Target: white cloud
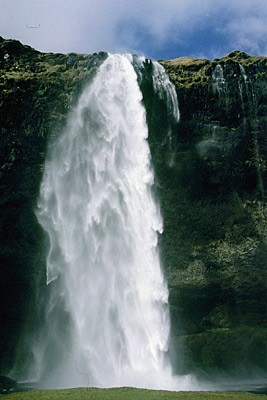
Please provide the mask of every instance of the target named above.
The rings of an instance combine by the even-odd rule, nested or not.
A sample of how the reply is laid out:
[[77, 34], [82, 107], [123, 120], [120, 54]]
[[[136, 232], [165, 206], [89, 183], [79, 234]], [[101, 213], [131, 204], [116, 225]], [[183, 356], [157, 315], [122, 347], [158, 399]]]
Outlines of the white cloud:
[[[178, 45], [192, 39], [194, 32], [211, 28], [222, 35], [222, 43], [218, 43], [218, 48], [227, 42], [229, 48], [235, 48], [254, 53], [260, 53], [265, 50], [263, 43], [266, 39], [267, 27], [267, 4], [266, 0], [198, 0], [62, 0], [0, 0], [0, 35], [7, 38], [15, 38], [42, 51], [65, 52], [94, 52], [102, 50], [111, 52], [122, 51], [145, 51], [150, 46], [167, 47], [171, 42]], [[142, 35], [143, 30], [149, 37], [154, 38], [153, 43], [146, 43]], [[30, 29], [26, 26], [37, 26], [40, 24], [40, 28]], [[193, 39], [198, 41], [198, 36]]]
[[246, 0], [240, 9], [237, 1], [234, 2], [233, 7], [233, 17], [229, 19], [221, 29], [222, 32], [235, 49], [243, 49], [251, 54], [255, 54], [266, 55], [267, 45], [267, 3], [260, 0], [254, 1]]

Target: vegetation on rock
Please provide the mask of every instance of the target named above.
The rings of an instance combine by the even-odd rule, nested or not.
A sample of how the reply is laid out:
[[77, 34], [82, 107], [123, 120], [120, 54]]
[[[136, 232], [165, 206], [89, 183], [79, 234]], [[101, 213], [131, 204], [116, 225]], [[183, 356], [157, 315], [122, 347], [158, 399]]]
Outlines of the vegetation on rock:
[[203, 367], [233, 368], [239, 365], [245, 366], [254, 365], [266, 369], [266, 317], [267, 256], [266, 227], [267, 210], [266, 206], [267, 144], [266, 135], [267, 57], [251, 57], [236, 50], [220, 60], [193, 60], [185, 58], [162, 62], [176, 87], [180, 105], [181, 119], [174, 134], [172, 149], [165, 150], [166, 154], [173, 152], [172, 168], [157, 168], [161, 187], [160, 192], [163, 216], [165, 221], [162, 248], [163, 262], [169, 284], [174, 340], [175, 344], [183, 342], [186, 354], [184, 359], [188, 369]]

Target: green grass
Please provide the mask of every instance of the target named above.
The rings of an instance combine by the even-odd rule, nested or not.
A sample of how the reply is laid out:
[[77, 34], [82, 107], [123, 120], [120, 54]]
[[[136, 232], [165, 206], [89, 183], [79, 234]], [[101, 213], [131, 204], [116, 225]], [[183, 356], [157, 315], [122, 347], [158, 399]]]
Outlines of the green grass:
[[104, 389], [92, 388], [80, 388], [76, 389], [54, 390], [28, 391], [30, 392], [15, 393], [7, 395], [0, 395], [0, 400], [8, 399], [11, 400], [29, 400], [33, 399], [48, 400], [58, 400], [62, 399], [73, 400], [155, 400], [200, 400], [217, 400], [221, 399], [230, 400], [260, 400], [267, 399], [267, 395], [262, 395], [246, 393], [236, 392], [177, 392], [157, 390], [138, 389], [134, 388], [123, 387], [121, 388]]

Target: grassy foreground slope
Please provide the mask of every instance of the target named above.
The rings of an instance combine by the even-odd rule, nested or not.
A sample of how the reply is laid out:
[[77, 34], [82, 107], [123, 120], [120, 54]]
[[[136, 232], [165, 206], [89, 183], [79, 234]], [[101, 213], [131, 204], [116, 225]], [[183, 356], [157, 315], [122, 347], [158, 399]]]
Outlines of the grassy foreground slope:
[[234, 392], [177, 392], [157, 390], [152, 390], [123, 387], [123, 388], [102, 389], [94, 388], [84, 388], [60, 390], [51, 390], [33, 391], [10, 394], [11, 395], [1, 395], [0, 399], [19, 400], [37, 399], [46, 400], [60, 399], [77, 400], [89, 399], [100, 400], [126, 400], [130, 399], [143, 400], [162, 400], [160, 399], [169, 400], [167, 399], [178, 400], [214, 400], [224, 399], [231, 400], [262, 400], [267, 398], [267, 395], [261, 395], [248, 393]]

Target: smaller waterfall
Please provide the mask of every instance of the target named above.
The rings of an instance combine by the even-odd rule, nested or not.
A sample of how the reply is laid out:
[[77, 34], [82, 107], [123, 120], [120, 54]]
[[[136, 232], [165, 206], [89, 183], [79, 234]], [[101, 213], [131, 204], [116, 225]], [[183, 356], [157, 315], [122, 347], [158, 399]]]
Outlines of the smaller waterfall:
[[154, 91], [159, 94], [159, 97], [165, 101], [169, 110], [171, 115], [175, 122], [179, 121], [180, 116], [176, 91], [174, 85], [170, 81], [169, 77], [166, 72], [164, 68], [157, 62], [153, 63], [154, 70], [152, 80], [153, 78], [153, 83]]
[[212, 74], [211, 80], [212, 84], [212, 88], [214, 93], [217, 93], [220, 99], [225, 99], [227, 92], [227, 87], [226, 80], [225, 80], [222, 66], [219, 63], [215, 68]]
[[239, 85], [239, 92], [243, 108], [244, 106], [245, 100], [244, 96], [245, 96], [248, 102], [248, 104], [249, 110], [252, 115], [256, 113], [257, 107], [257, 103], [253, 85], [251, 81], [247, 75], [244, 66], [241, 64], [239, 64], [240, 72], [240, 78], [238, 83]]
[[245, 102], [246, 99], [249, 99], [250, 95], [249, 97], [248, 77], [247, 76], [244, 68], [243, 65], [239, 64], [240, 74], [240, 76], [238, 80], [238, 84], [239, 94], [241, 101], [242, 110], [243, 116], [244, 116], [247, 110], [247, 108]]
[[168, 155], [167, 162], [170, 168], [172, 168], [175, 162], [176, 153], [174, 137], [174, 133], [173, 129], [180, 119], [180, 115], [177, 96], [176, 91], [174, 84], [170, 81], [169, 77], [162, 65], [155, 61], [153, 63], [153, 71], [152, 80], [154, 92], [165, 104], [167, 108], [167, 116], [168, 120], [166, 132], [163, 143], [167, 145]]
[[227, 84], [226, 80], [224, 76], [224, 72], [222, 66], [219, 64], [217, 64], [212, 74], [212, 78], [211, 81], [212, 85], [213, 93], [218, 95], [219, 98], [221, 103], [226, 105], [225, 106], [227, 112], [228, 109], [228, 99], [227, 97], [228, 93], [227, 88]]
[[255, 167], [257, 172], [258, 187], [263, 199], [265, 196], [264, 183], [262, 171], [262, 159], [258, 137], [257, 130], [257, 121], [258, 103], [255, 94], [253, 84], [247, 75], [244, 66], [241, 64], [239, 64], [241, 78], [238, 83], [239, 87], [239, 92], [241, 100], [243, 114], [244, 116], [249, 115], [249, 116], [253, 122], [254, 126], [253, 134], [254, 152], [256, 163]]
[[243, 65], [241, 64], [239, 64], [240, 72], [243, 79], [245, 83], [246, 86], [248, 82], [248, 77], [247, 77], [245, 69]]
[[219, 97], [224, 96], [226, 93], [226, 83], [222, 66], [219, 63], [215, 68], [212, 74], [212, 86], [214, 93], [218, 93]]

